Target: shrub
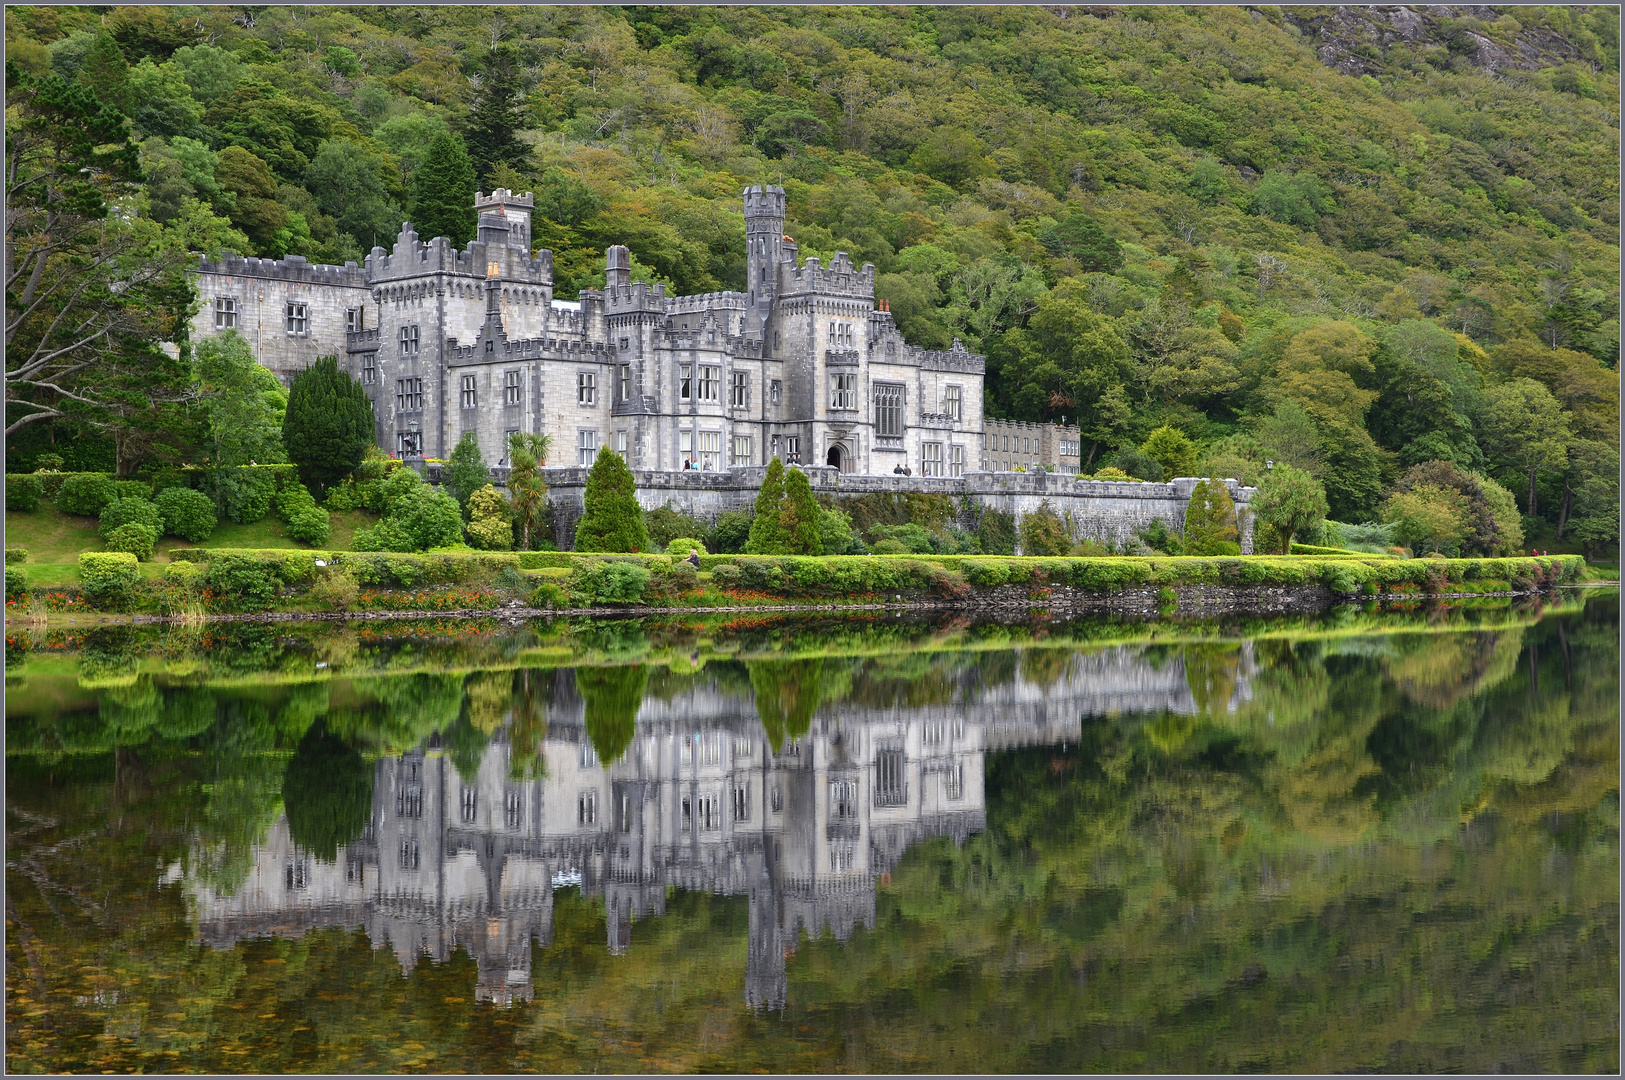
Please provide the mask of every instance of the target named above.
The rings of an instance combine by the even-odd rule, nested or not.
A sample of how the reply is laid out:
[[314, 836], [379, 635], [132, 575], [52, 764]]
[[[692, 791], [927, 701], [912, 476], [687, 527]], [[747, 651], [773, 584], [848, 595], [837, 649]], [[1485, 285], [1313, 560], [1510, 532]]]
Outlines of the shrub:
[[[352, 546], [358, 551], [418, 552], [459, 543], [463, 532], [462, 513], [454, 499], [423, 484], [413, 470], [399, 470], [384, 482], [388, 508], [384, 521], [372, 528], [358, 531]], [[396, 476], [406, 476], [414, 479], [397, 481]]]
[[162, 517], [166, 534], [181, 538], [191, 543], [200, 543], [209, 539], [218, 524], [214, 502], [204, 493], [182, 487], [171, 487], [160, 490], [154, 502]]
[[275, 475], [269, 470], [247, 467], [215, 470], [215, 484], [218, 504], [223, 507], [227, 517], [236, 523], [251, 524], [260, 521], [270, 512], [275, 491]]
[[342, 568], [330, 567], [320, 576], [310, 590], [310, 598], [323, 609], [334, 611], [345, 611], [355, 604], [359, 594], [359, 585], [354, 575]]
[[28, 591], [25, 572], [19, 567], [8, 564], [5, 571], [6, 593], [7, 602], [20, 600], [25, 597]]
[[710, 550], [716, 553], [729, 554], [743, 554], [754, 519], [752, 514], [742, 511], [728, 511], [719, 516], [716, 524], [710, 532]]
[[36, 471], [53, 473], [60, 472], [66, 462], [62, 455], [54, 453], [45, 453], [38, 456], [36, 460]]
[[1107, 466], [1100, 469], [1093, 475], [1092, 479], [1102, 481], [1120, 481], [1133, 479], [1126, 471], [1113, 466]]
[[118, 499], [135, 498], [150, 500], [152, 493], [152, 487], [150, 482], [137, 480], [123, 480], [115, 479], [114, 484]]
[[282, 428], [282, 442], [306, 483], [320, 490], [338, 481], [362, 463], [365, 450], [373, 444], [375, 423], [373, 407], [362, 386], [346, 373], [337, 369], [337, 356], [323, 356], [295, 377], [291, 385]]
[[706, 547], [702, 541], [685, 536], [673, 539], [667, 544], [665, 550], [667, 554], [675, 558], [685, 558], [691, 550], [696, 551], [702, 556], [709, 554]]
[[99, 533], [104, 540], [109, 539], [115, 530], [126, 524], [137, 523], [152, 527], [155, 535], [160, 535], [164, 527], [164, 519], [157, 506], [145, 499], [132, 497], [118, 499], [106, 505], [100, 513]]
[[977, 539], [982, 551], [990, 555], [1012, 555], [1017, 537], [1014, 518], [1009, 514], [993, 509], [987, 509], [981, 513], [977, 528]]
[[360, 508], [362, 504], [362, 498], [359, 487], [353, 478], [348, 478], [328, 489], [323, 505], [329, 510], [339, 512], [350, 511]]
[[5, 491], [6, 507], [7, 511], [32, 512], [39, 508], [43, 492], [43, 485], [39, 477], [26, 474], [7, 474], [5, 482]]
[[543, 582], [537, 585], [530, 598], [531, 605], [538, 608], [559, 609], [566, 608], [570, 602], [568, 593], [560, 586], [552, 582]]
[[645, 523], [651, 550], [667, 550], [671, 541], [677, 538], [704, 536], [708, 530], [702, 522], [692, 516], [684, 514], [669, 504], [644, 513]]
[[715, 567], [711, 572], [712, 583], [715, 588], [727, 590], [740, 587], [742, 583], [742, 572], [739, 566], [732, 564], [724, 564]]
[[[932, 533], [918, 524], [909, 523], [898, 525], [872, 525], [867, 532], [872, 545], [888, 540], [895, 541], [902, 545], [902, 552], [890, 552], [889, 547], [885, 553], [902, 553], [925, 554], [936, 553], [940, 545]], [[883, 553], [878, 546], [871, 546], [876, 553]]]
[[295, 513], [287, 522], [286, 530], [289, 538], [315, 546], [325, 545], [330, 534], [330, 517], [329, 512], [314, 505], [313, 500], [310, 506]]
[[871, 545], [871, 551], [877, 555], [902, 555], [909, 554], [910, 550], [902, 541], [892, 538], [887, 538], [878, 541]]
[[29, 554], [27, 547], [15, 546], [17, 547], [7, 546], [5, 549], [5, 562], [8, 566], [14, 563], [21, 564], [26, 562]]
[[570, 592], [587, 603], [636, 603], [642, 600], [651, 578], [651, 572], [642, 566], [626, 561], [583, 560], [571, 571]]
[[1192, 555], [1239, 554], [1239, 540], [1234, 503], [1223, 480], [1203, 479], [1194, 486], [1186, 509], [1184, 527], [1185, 553]]
[[492, 484], [487, 483], [470, 494], [468, 501], [470, 520], [465, 532], [471, 545], [482, 550], [510, 550], [513, 545], [513, 532], [509, 504]]
[[[1148, 454], [1132, 447], [1128, 447], [1119, 451], [1112, 459], [1110, 465], [1125, 473], [1127, 478], [1153, 482], [1160, 482], [1166, 475], [1162, 464]], [[1103, 469], [1096, 473], [1097, 477], [1103, 476], [1107, 470]]]
[[1170, 532], [1162, 519], [1154, 519], [1151, 525], [1139, 531], [1139, 537], [1156, 551], [1164, 554], [1176, 556], [1188, 553], [1184, 538], [1178, 534]]
[[245, 611], [258, 611], [268, 607], [278, 594], [278, 581], [270, 567], [259, 559], [252, 556], [218, 552], [211, 557], [205, 581], [214, 592], [218, 603]]
[[75, 474], [64, 479], [56, 495], [55, 501], [58, 509], [65, 513], [86, 516], [98, 516], [103, 508], [118, 498], [117, 488], [112, 479], [102, 474]]
[[1165, 425], [1152, 432], [1140, 449], [1141, 453], [1155, 460], [1162, 469], [1164, 477], [1188, 476], [1195, 470], [1196, 456], [1196, 445], [1181, 431], [1169, 425]]
[[964, 567], [965, 576], [974, 585], [984, 588], [992, 588], [1008, 583], [1010, 575], [1009, 570], [1005, 564], [992, 562], [967, 562]]
[[78, 559], [81, 589], [95, 606], [112, 609], [123, 606], [130, 598], [141, 579], [136, 556], [126, 552], [83, 552]]
[[143, 562], [151, 559], [154, 547], [159, 535], [158, 529], [154, 526], [139, 522], [132, 521], [110, 530], [105, 542], [107, 549], [114, 552], [128, 552]]
[[1039, 508], [1023, 516], [1021, 523], [1022, 554], [1043, 556], [1064, 555], [1072, 544], [1061, 520], [1050, 507], [1047, 499], [1042, 501]]

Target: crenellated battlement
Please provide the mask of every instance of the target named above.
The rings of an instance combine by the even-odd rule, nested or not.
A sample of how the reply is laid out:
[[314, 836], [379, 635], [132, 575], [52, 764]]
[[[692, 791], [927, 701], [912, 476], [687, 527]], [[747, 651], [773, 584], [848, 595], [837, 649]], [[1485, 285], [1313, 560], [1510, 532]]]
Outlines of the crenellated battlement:
[[719, 309], [734, 311], [744, 311], [749, 305], [749, 294], [729, 291], [722, 291], [669, 298], [667, 310], [669, 314], [682, 314], [702, 312]]
[[606, 312], [613, 314], [649, 311], [666, 313], [668, 300], [664, 285], [659, 283], [633, 282], [629, 284], [606, 287], [603, 294]]
[[212, 260], [205, 256], [200, 259], [197, 272], [319, 285], [327, 285], [351, 288], [368, 288], [366, 272], [354, 262], [346, 262], [343, 266], [310, 263], [303, 256], [289, 255], [281, 259], [266, 259], [242, 256], [230, 250], [222, 252], [220, 260]]
[[792, 263], [785, 271], [785, 293], [807, 292], [873, 299], [875, 273], [873, 264], [866, 263], [860, 268], [854, 268], [846, 252], [838, 252], [831, 259], [829, 267], [823, 267], [819, 257], [809, 256], [799, 268]]
[[[461, 252], [455, 249], [447, 237], [434, 237], [424, 242], [406, 221], [391, 251], [376, 245], [365, 259], [365, 270], [368, 283], [424, 276], [428, 274], [453, 274], [484, 279], [494, 276], [507, 280], [519, 280], [550, 288], [553, 284], [551, 251], [544, 249], [531, 258], [527, 246], [516, 246], [507, 240], [507, 230], [482, 230], [489, 238], [471, 241]], [[489, 236], [497, 236], [497, 242], [491, 242]], [[492, 274], [493, 263], [497, 272]]]
[[978, 374], [985, 374], [985, 356], [971, 353], [966, 349], [960, 340], [956, 338], [949, 350], [944, 351], [920, 349], [911, 357], [920, 367], [932, 370]]

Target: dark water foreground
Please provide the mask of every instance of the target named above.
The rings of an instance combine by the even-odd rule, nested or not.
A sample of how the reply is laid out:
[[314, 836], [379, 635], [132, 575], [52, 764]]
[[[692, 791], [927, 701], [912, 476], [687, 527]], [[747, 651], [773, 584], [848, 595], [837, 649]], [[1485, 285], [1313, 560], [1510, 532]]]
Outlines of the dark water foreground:
[[390, 625], [13, 632], [7, 637], [7, 1065], [10, 1071], [1618, 1071], [1619, 1063], [1618, 599], [1568, 594], [1556, 605], [1436, 607], [1217, 624], [1114, 621], [1003, 623], [876, 617]]

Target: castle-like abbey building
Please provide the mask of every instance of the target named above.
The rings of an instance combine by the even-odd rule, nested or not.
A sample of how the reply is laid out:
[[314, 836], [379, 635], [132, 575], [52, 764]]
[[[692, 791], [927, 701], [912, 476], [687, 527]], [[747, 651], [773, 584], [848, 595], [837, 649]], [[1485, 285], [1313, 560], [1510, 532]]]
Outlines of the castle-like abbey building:
[[[718, 471], [781, 459], [858, 473], [953, 477], [1023, 461], [1003, 450], [993, 462], [984, 451], [983, 398], [984, 359], [958, 344], [939, 352], [907, 345], [874, 289], [874, 268], [837, 253], [825, 267], [817, 257], [800, 258], [785, 228], [785, 193], [779, 186], [745, 188], [748, 291], [670, 297], [663, 286], [631, 281], [629, 249], [616, 245], [607, 251], [605, 289], [582, 290], [577, 300], [555, 299], [551, 251], [530, 249], [533, 196], [501, 189], [477, 195], [478, 237], [459, 252], [443, 236], [424, 242], [405, 224], [391, 251], [376, 246], [363, 265], [320, 266], [294, 256], [275, 261], [228, 256], [200, 264], [198, 335], [235, 329], [253, 344], [259, 362], [287, 380], [321, 355], [335, 354], [375, 402], [379, 445], [398, 454], [446, 458], [465, 432], [475, 432], [487, 462], [501, 463], [511, 431], [551, 435], [551, 465], [588, 464], [604, 444], [623, 454], [634, 469]], [[1051, 466], [1076, 469], [1076, 440], [1071, 459]]]

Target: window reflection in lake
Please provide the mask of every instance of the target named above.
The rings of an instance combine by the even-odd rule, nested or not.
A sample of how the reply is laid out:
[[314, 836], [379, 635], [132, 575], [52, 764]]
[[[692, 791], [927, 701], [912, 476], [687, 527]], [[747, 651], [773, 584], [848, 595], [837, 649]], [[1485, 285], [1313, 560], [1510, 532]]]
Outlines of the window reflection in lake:
[[627, 624], [417, 641], [247, 630], [189, 651], [162, 637], [100, 637], [18, 651], [8, 669], [8, 1053], [14, 1070], [228, 1071], [1072, 1071], [1605, 1070], [1617, 1068], [1618, 776], [1617, 600], [1602, 598], [1556, 612], [1342, 616], [1253, 628], [929, 625], [710, 637]]

